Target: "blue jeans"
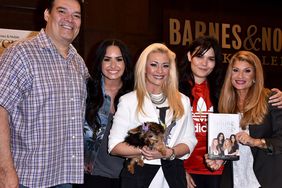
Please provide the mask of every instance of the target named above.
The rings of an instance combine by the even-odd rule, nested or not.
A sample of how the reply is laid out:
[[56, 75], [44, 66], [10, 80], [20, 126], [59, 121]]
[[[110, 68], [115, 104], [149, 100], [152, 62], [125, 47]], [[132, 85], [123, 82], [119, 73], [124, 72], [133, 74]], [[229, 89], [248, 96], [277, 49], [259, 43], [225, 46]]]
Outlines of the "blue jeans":
[[[70, 184], [62, 184], [60, 185], [58, 185], [50, 188], [72, 188], [72, 185]], [[19, 188], [28, 188], [28, 187], [21, 185], [19, 185]]]

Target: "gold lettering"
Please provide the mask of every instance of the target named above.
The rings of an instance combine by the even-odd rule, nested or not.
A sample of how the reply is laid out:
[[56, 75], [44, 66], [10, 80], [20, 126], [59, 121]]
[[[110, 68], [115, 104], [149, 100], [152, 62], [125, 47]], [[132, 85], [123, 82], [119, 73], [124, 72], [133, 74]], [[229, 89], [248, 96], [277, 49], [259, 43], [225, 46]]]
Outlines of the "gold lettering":
[[271, 51], [271, 28], [268, 28], [262, 27], [262, 50], [265, 51]]
[[[204, 35], [208, 35], [214, 37], [219, 40], [221, 45], [222, 49], [230, 49], [230, 51], [223, 53], [223, 62], [228, 63], [233, 55], [232, 50], [249, 50], [261, 52], [272, 52], [260, 57], [263, 65], [282, 66], [282, 56], [275, 54], [282, 52], [282, 28], [277, 27], [275, 28], [252, 25], [242, 27], [241, 25], [237, 24], [232, 25], [228, 23], [208, 22], [196, 20], [184, 20], [184, 23], [180, 22], [180, 19], [174, 18], [169, 18], [169, 45], [179, 45], [186, 46], [192, 43], [193, 40], [198, 37]], [[0, 39], [0, 47], [5, 48], [12, 42], [2, 41]]]
[[261, 39], [258, 37], [256, 37], [257, 31], [258, 30], [256, 26], [254, 25], [250, 25], [247, 30], [247, 37], [244, 39], [243, 44], [244, 48], [247, 50], [252, 50], [259, 51], [260, 49], [261, 48], [256, 48], [256, 44], [259, 43], [261, 43]]
[[236, 49], [237, 50], [241, 48], [242, 44], [241, 38], [239, 37], [238, 33], [241, 33], [241, 29], [240, 25], [237, 24], [233, 26], [232, 29], [232, 33], [236, 40], [232, 40], [232, 48]]
[[205, 35], [206, 31], [207, 31], [205, 22], [200, 21], [196, 21], [195, 24], [195, 38], [196, 38], [200, 36]]
[[215, 23], [209, 22], [209, 35], [215, 37], [218, 41], [219, 39], [219, 23]]
[[271, 65], [273, 65], [277, 66], [278, 65], [277, 61], [278, 57], [276, 56], [271, 56]]
[[169, 41], [170, 45], [176, 45], [180, 44], [181, 39], [180, 28], [180, 21], [177, 19], [169, 19]]
[[222, 48], [225, 48], [230, 49], [231, 45], [230, 47], [230, 44], [227, 44], [227, 40], [230, 36], [227, 31], [230, 27], [230, 24], [222, 24]]
[[275, 52], [280, 52], [281, 50], [281, 37], [282, 39], [281, 34], [281, 30], [279, 28], [275, 28], [273, 32], [273, 48]]
[[184, 30], [183, 35], [182, 45], [185, 46], [187, 45], [187, 41], [190, 45], [191, 44], [193, 40], [192, 33], [191, 25], [190, 20], [185, 20]]
[[232, 56], [232, 54], [228, 53], [223, 53], [223, 63], [229, 63], [230, 60]]
[[282, 66], [282, 56], [261, 56], [261, 62], [263, 65], [278, 66]]
[[261, 61], [263, 65], [269, 65], [269, 64], [266, 59], [267, 57], [266, 56], [262, 56], [262, 60]]

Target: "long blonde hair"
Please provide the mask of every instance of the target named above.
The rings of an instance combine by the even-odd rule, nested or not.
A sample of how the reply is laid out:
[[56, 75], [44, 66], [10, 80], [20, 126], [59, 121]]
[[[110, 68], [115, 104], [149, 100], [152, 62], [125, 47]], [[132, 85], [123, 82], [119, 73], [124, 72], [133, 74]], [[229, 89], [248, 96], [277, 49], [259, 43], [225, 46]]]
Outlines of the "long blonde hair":
[[253, 85], [250, 88], [244, 101], [243, 111], [241, 111], [243, 114], [240, 124], [243, 129], [245, 129], [247, 125], [252, 124], [261, 124], [263, 121], [265, 116], [268, 111], [268, 106], [267, 99], [270, 93], [269, 89], [264, 88], [264, 80], [263, 71], [260, 59], [253, 53], [248, 51], [239, 51], [233, 55], [228, 66], [223, 87], [221, 91], [219, 102], [219, 112], [226, 113], [238, 113], [239, 109], [237, 105], [238, 96], [231, 82], [232, 69], [236, 61], [243, 61], [248, 63], [254, 67], [255, 71], [255, 77]]
[[181, 95], [178, 90], [178, 78], [175, 59], [176, 57], [175, 53], [171, 51], [168, 47], [163, 44], [159, 43], [154, 43], [145, 48], [144, 50], [139, 57], [135, 67], [135, 80], [134, 89], [136, 90], [137, 94], [138, 104], [137, 111], [145, 113], [143, 110], [144, 97], [148, 94], [146, 87], [146, 81], [145, 70], [148, 57], [151, 53], [155, 53], [155, 52], [167, 54], [169, 58], [170, 68], [168, 79], [165, 82], [162, 87], [164, 93], [167, 97], [169, 105], [173, 113], [174, 118], [177, 119], [183, 116], [184, 112], [184, 108], [182, 103], [181, 100]]

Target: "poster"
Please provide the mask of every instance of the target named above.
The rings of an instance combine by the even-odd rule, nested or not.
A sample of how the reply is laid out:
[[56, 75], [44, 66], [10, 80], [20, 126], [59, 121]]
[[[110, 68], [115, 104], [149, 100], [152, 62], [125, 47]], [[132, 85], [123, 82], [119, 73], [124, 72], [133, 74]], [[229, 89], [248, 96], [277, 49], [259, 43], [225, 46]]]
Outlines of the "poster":
[[0, 54], [2, 54], [5, 49], [11, 44], [16, 41], [20, 40], [34, 36], [39, 32], [35, 31], [21, 30], [7, 29], [1, 29], [0, 27]]

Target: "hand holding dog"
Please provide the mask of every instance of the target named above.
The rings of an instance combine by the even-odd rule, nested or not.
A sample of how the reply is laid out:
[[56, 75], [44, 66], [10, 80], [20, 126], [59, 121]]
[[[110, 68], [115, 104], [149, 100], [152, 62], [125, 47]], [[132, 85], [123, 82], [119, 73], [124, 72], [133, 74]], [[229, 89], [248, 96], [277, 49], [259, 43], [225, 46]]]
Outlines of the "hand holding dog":
[[158, 159], [162, 158], [166, 158], [172, 154], [172, 150], [168, 148], [165, 149], [165, 154], [167, 155], [162, 155], [162, 153], [155, 149], [152, 149], [152, 151], [149, 147], [145, 146], [141, 149], [141, 152], [144, 158], [148, 160]]

